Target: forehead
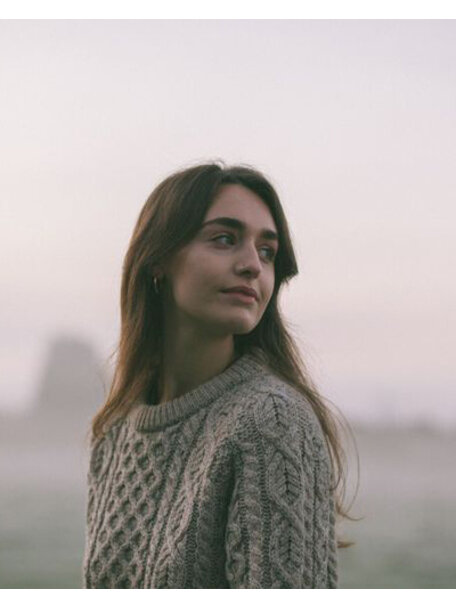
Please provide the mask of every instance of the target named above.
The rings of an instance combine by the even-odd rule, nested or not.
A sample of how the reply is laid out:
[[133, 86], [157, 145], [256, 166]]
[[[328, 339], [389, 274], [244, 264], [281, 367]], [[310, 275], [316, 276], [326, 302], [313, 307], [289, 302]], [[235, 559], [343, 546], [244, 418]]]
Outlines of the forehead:
[[221, 187], [212, 204], [208, 210], [204, 219], [205, 222], [216, 218], [220, 216], [227, 216], [234, 217], [242, 221], [253, 229], [265, 229], [276, 230], [276, 226], [272, 216], [267, 206], [259, 196], [244, 186], [236, 184], [229, 184]]

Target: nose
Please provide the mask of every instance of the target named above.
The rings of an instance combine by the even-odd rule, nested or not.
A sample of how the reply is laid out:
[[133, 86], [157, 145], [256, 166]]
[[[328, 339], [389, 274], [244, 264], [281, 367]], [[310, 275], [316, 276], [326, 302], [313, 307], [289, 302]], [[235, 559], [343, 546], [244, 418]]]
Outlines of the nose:
[[247, 271], [254, 276], [258, 276], [261, 270], [261, 260], [258, 252], [255, 245], [246, 244], [242, 249], [238, 257], [236, 267], [238, 271], [244, 273]]

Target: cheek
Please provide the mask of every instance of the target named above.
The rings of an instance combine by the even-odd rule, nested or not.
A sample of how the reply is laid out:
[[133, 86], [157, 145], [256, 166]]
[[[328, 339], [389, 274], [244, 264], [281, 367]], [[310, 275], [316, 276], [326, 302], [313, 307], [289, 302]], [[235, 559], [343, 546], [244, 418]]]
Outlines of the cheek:
[[220, 283], [220, 269], [215, 268], [208, 263], [208, 259], [200, 256], [188, 256], [183, 263], [179, 266], [178, 277], [175, 286], [176, 297], [179, 299], [183, 297], [187, 300], [201, 301], [214, 294]]

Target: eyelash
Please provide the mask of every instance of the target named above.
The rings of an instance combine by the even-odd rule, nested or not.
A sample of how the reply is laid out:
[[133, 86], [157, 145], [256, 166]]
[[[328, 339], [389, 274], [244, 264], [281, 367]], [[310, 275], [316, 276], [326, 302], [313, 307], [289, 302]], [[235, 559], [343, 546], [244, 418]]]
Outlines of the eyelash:
[[[267, 260], [271, 262], [274, 261], [276, 252], [272, 247], [264, 247], [261, 249], [265, 248], [268, 249], [270, 253], [270, 257]], [[222, 237], [226, 238], [227, 237], [232, 239], [236, 238], [233, 235], [228, 233], [223, 233], [225, 234], [221, 234], [214, 238], [212, 240], [216, 241]]]

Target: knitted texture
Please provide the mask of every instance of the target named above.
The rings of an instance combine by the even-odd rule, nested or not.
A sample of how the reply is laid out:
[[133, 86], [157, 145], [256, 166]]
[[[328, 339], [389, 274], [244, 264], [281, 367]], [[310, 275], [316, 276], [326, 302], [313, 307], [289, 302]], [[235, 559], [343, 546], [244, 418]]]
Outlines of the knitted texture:
[[331, 463], [320, 425], [311, 407], [300, 393], [273, 373], [251, 354], [245, 354], [223, 372], [185, 395], [159, 405], [137, 404], [127, 416], [115, 423], [101, 440], [92, 441], [88, 476], [87, 527], [83, 571], [84, 588], [337, 588], [337, 560], [334, 500], [331, 490]]

